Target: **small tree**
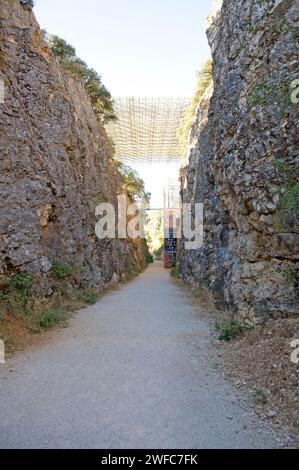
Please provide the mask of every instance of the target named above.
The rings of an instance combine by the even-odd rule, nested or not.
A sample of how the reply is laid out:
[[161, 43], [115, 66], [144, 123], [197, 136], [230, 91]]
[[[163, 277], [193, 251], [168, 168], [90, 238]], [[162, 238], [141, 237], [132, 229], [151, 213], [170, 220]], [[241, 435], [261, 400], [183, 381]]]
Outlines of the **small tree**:
[[140, 177], [137, 171], [134, 170], [129, 166], [121, 162], [117, 162], [117, 167], [123, 179], [124, 187], [130, 197], [135, 200], [142, 200], [148, 205], [150, 201], [151, 194], [145, 191], [145, 186], [144, 181]]
[[74, 76], [82, 81], [90, 98], [94, 113], [105, 123], [109, 121], [117, 119], [114, 110], [114, 104], [110, 93], [102, 83], [101, 76], [93, 69], [89, 68], [87, 64], [84, 61], [77, 57], [75, 48], [59, 37], [55, 35], [46, 34], [45, 37], [51, 50], [65, 70], [66, 70]]
[[62, 39], [55, 35], [50, 35], [46, 33], [46, 39], [54, 55], [61, 61], [68, 61], [75, 60], [76, 58], [76, 51], [74, 47], [69, 44], [63, 39]]
[[84, 80], [85, 88], [90, 97], [94, 112], [98, 115], [102, 115], [105, 123], [112, 120], [116, 120], [116, 117], [113, 106], [113, 101], [110, 93], [105, 86], [101, 83], [101, 78], [97, 72], [92, 69], [86, 68], [85, 73]]

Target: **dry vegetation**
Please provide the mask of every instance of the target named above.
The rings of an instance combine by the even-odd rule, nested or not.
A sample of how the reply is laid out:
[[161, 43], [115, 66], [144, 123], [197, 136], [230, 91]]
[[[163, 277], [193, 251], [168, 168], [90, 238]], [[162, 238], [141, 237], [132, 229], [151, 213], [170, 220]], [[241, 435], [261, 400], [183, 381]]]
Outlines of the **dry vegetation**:
[[99, 293], [93, 290], [83, 290], [78, 288], [75, 283], [76, 271], [65, 264], [58, 262], [54, 262], [52, 267], [50, 283], [51, 289], [51, 295], [43, 297], [37, 296], [35, 292], [38, 280], [26, 273], [17, 273], [3, 279], [0, 284], [0, 339], [4, 340], [7, 352], [9, 353], [21, 348], [31, 342], [32, 336], [55, 327], [66, 325], [68, 320], [73, 312], [87, 306], [95, 303], [99, 297]]
[[294, 444], [299, 445], [299, 364], [294, 364], [291, 360], [291, 355], [294, 350], [291, 346], [291, 342], [295, 339], [299, 339], [299, 324], [298, 319], [293, 318], [272, 321], [246, 332], [239, 338], [227, 343], [223, 343], [224, 354], [223, 359], [225, 370], [238, 388], [250, 389], [253, 403], [257, 413], [279, 425], [288, 426], [294, 438]]

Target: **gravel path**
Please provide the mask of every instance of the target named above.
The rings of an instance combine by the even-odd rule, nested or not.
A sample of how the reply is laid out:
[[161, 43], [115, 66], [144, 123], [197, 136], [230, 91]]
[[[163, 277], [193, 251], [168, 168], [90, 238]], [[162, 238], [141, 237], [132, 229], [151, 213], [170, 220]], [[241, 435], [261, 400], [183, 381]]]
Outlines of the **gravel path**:
[[10, 359], [5, 366], [0, 366], [0, 448], [6, 448], [200, 448], [266, 448], [279, 446], [275, 434], [264, 428], [238, 394], [212, 366], [218, 353], [211, 344], [209, 321], [191, 304], [179, 287], [172, 282], [160, 263], [156, 263], [132, 282], [104, 295], [99, 303], [79, 313], [72, 319], [69, 327], [55, 332], [51, 341], [39, 347]]

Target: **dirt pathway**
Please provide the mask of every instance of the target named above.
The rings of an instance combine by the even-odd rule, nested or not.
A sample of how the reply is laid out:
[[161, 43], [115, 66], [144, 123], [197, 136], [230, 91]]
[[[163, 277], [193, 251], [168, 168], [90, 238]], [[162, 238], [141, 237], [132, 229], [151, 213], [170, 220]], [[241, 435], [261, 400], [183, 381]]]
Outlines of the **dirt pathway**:
[[72, 319], [69, 327], [54, 333], [52, 341], [36, 349], [15, 357], [4, 366], [0, 366], [0, 448], [25, 448], [245, 448], [278, 447], [276, 434], [264, 428], [238, 394], [211, 365], [217, 354], [211, 343], [209, 322], [196, 307], [190, 304], [182, 291], [169, 279], [169, 272], [164, 271], [161, 264], [157, 263], [132, 282], [106, 294], [98, 304], [81, 312]]

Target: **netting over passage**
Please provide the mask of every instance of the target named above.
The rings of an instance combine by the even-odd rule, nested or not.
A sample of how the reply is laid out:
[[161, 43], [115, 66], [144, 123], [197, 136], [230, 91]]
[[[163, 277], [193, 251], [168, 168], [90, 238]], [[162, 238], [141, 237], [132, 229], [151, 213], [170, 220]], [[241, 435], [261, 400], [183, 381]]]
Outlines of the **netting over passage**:
[[124, 97], [115, 100], [115, 108], [118, 119], [116, 122], [109, 123], [106, 127], [108, 134], [112, 139], [115, 145], [116, 155], [116, 159], [129, 162], [142, 163], [148, 163], [161, 161], [174, 162], [181, 160], [184, 152], [181, 144], [178, 139], [178, 130], [187, 108], [190, 102], [189, 98], [148, 98]]

